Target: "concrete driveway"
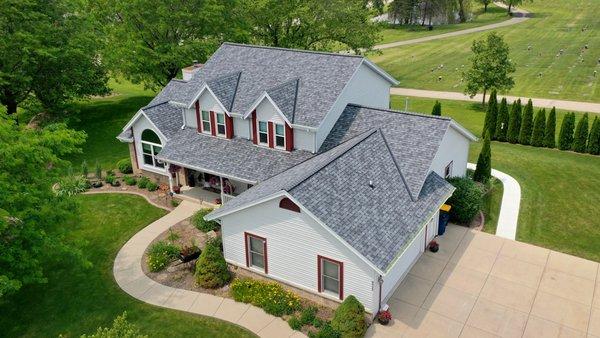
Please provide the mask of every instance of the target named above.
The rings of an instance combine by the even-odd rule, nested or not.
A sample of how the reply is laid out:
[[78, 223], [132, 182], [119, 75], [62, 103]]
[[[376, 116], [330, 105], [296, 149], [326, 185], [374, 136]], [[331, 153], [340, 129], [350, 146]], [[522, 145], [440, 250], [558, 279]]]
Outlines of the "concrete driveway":
[[439, 238], [440, 250], [436, 253], [426, 252], [413, 267], [388, 303], [394, 319], [388, 326], [373, 324], [366, 337], [584, 337], [600, 337], [600, 281], [598, 277], [598, 263], [527, 244], [505, 239], [450, 224], [445, 235]]

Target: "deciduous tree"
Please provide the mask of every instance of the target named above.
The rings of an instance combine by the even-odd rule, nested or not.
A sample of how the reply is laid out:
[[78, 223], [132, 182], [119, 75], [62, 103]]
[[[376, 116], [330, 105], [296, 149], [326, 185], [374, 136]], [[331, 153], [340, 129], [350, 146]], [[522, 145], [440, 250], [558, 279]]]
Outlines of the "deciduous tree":
[[588, 115], [586, 112], [577, 124], [575, 131], [573, 146], [573, 150], [580, 153], [585, 153], [587, 150], [587, 141], [589, 129]]
[[545, 131], [544, 142], [544, 146], [550, 148], [555, 148], [556, 146], [556, 111], [555, 107], [553, 107], [550, 112], [547, 121]]
[[510, 58], [509, 53], [509, 48], [501, 36], [494, 32], [487, 34], [484, 38], [473, 41], [471, 49], [473, 53], [470, 58], [471, 64], [471, 68], [462, 73], [466, 83], [465, 93], [472, 97], [477, 94], [479, 90], [483, 90], [483, 102], [485, 105], [485, 100], [487, 91], [493, 89], [501, 91], [506, 91], [510, 89], [514, 86], [514, 81], [511, 74], [515, 72], [515, 67]]
[[531, 145], [538, 147], [544, 147], [544, 141], [546, 122], [546, 118], [545, 109], [542, 109], [537, 112], [533, 127], [533, 131], [531, 139]]
[[489, 132], [491, 139], [495, 139], [495, 133], [497, 121], [498, 109], [497, 97], [496, 90], [492, 90], [488, 104], [482, 135], [485, 136], [486, 132]]
[[530, 98], [525, 108], [523, 113], [519, 135], [519, 143], [526, 145], [530, 145], [533, 126], [533, 106]]
[[507, 141], [507, 134], [509, 123], [509, 118], [508, 105], [506, 99], [502, 98], [498, 111], [498, 115], [496, 123], [495, 135], [495, 139], [503, 142]]
[[487, 12], [488, 5], [493, 2], [491, 1], [493, 0], [476, 0], [480, 3], [484, 5], [484, 12]]

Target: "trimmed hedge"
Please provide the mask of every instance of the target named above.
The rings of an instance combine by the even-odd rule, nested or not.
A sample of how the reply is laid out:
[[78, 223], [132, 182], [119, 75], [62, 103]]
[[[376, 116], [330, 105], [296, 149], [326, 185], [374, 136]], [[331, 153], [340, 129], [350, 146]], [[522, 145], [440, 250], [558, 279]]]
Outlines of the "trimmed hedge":
[[482, 207], [483, 193], [482, 189], [472, 180], [466, 177], [456, 177], [448, 179], [448, 180], [456, 189], [453, 194], [448, 200], [447, 204], [450, 204], [452, 207], [450, 211], [451, 219], [456, 222], [463, 224], [468, 224], [476, 215]]
[[158, 241], [150, 246], [148, 252], [148, 256], [147, 261], [148, 267], [151, 272], [157, 272], [163, 270], [166, 266], [177, 258], [180, 252], [180, 248], [173, 244], [169, 243], [165, 241]]
[[493, 139], [504, 142], [507, 141], [507, 133], [509, 122], [508, 104], [505, 98], [503, 98], [498, 109], [498, 114], [496, 122], [495, 135]]
[[546, 125], [545, 131], [544, 142], [544, 146], [550, 148], [555, 148], [556, 146], [556, 110], [554, 106], [549, 113]]
[[567, 113], [563, 119], [561, 126], [560, 134], [559, 135], [558, 146], [560, 150], [571, 150], [573, 144], [574, 134], [575, 121], [575, 117], [574, 113]]
[[211, 289], [220, 288], [230, 281], [231, 277], [227, 264], [224, 258], [218, 241], [209, 241], [202, 252], [196, 263], [195, 275], [197, 283], [202, 287]]
[[205, 209], [201, 209], [194, 214], [192, 218], [192, 222], [195, 227], [201, 231], [205, 233], [210, 231], [217, 230], [219, 226], [218, 222], [214, 221], [208, 221], [203, 218], [213, 210], [205, 207]]
[[589, 128], [588, 115], [586, 112], [579, 121], [575, 130], [573, 146], [573, 149], [575, 152], [584, 153], [587, 151], [587, 141]]
[[117, 162], [117, 167], [120, 172], [124, 174], [129, 174], [133, 173], [132, 164], [130, 158], [125, 158]]
[[521, 124], [521, 114], [522, 108], [520, 99], [513, 103], [509, 117], [509, 122], [507, 134], [507, 140], [511, 143], [518, 143]]
[[340, 334], [341, 337], [346, 338], [358, 338], [363, 337], [367, 329], [367, 323], [365, 317], [365, 310], [363, 305], [352, 295], [350, 295], [339, 305], [334, 314], [334, 316], [331, 322], [331, 327]]
[[599, 155], [600, 153], [600, 120], [597, 116], [596, 118], [595, 116], [589, 136], [588, 145], [587, 149], [588, 153], [595, 155]]
[[531, 140], [531, 145], [538, 147], [544, 147], [544, 138], [545, 134], [546, 120], [545, 109], [540, 109], [537, 114], [535, 118]]
[[290, 315], [301, 308], [300, 298], [295, 294], [286, 290], [279, 284], [275, 282], [268, 282], [249, 279], [237, 279], [232, 282], [230, 287], [232, 296], [235, 301], [246, 303], [250, 303], [261, 308], [268, 313], [277, 316]]
[[531, 138], [533, 126], [533, 105], [531, 99], [529, 99], [527, 104], [525, 107], [522, 117], [521, 125], [519, 135], [519, 143], [525, 145], [529, 145], [531, 142]]

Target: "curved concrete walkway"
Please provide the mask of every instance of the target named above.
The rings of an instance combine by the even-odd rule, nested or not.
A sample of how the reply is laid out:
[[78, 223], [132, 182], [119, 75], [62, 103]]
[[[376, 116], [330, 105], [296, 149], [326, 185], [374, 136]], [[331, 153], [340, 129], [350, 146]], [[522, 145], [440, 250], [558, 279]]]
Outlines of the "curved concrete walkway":
[[[503, 193], [497, 227], [496, 235], [508, 239], [515, 240], [517, 228], [519, 212], [520, 208], [521, 190], [519, 183], [511, 176], [498, 170], [492, 169], [492, 176], [500, 180], [503, 184]], [[475, 170], [477, 164], [471, 163], [467, 163], [467, 169]]]
[[[425, 42], [473, 33], [509, 26], [520, 23], [530, 18], [530, 14], [528, 11], [520, 9], [513, 9], [513, 18], [501, 22], [457, 31], [413, 39], [393, 42], [374, 46], [373, 49], [378, 50], [408, 45]], [[503, 3], [494, 2], [495, 5], [500, 7], [507, 8]]]
[[251, 305], [237, 302], [230, 299], [193, 291], [169, 287], [156, 282], [145, 275], [142, 269], [142, 258], [145, 250], [156, 237], [173, 225], [191, 216], [202, 207], [199, 204], [184, 200], [177, 208], [168, 214], [152, 223], [137, 233], [124, 245], [116, 256], [113, 268], [114, 277], [120, 288], [133, 297], [147, 303], [163, 307], [221, 319], [244, 327], [261, 337], [306, 337], [300, 332], [292, 330], [286, 322], [280, 318], [267, 314], [261, 309]]

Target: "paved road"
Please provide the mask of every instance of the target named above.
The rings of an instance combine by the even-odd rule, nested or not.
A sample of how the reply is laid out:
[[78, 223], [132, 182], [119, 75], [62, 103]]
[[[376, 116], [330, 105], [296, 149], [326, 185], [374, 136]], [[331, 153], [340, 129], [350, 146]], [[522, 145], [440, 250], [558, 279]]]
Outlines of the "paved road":
[[[421, 97], [439, 99], [456, 100], [476, 102], [482, 102], [482, 95], [478, 94], [471, 98], [463, 93], [425, 90], [406, 88], [390, 88], [390, 94], [395, 95]], [[596, 113], [600, 113], [600, 103], [584, 102], [560, 100], [540, 98], [531, 98], [535, 107], [551, 108], [554, 107], [564, 110]], [[530, 97], [524, 96], [520, 97], [516, 96], [508, 96], [498, 95], [499, 100], [504, 96], [510, 104], [520, 98], [526, 100]]]
[[[499, 28], [509, 26], [520, 23], [529, 19], [530, 13], [522, 9], [514, 9], [512, 18], [508, 20], [496, 23], [477, 27], [446, 33], [430, 36], [408, 40], [400, 41], [378, 45], [374, 47], [375, 50], [379, 50], [401, 46], [419, 43], [440, 39], [468, 34], [478, 32]], [[505, 5], [500, 3], [494, 3], [500, 7], [505, 7]]]

